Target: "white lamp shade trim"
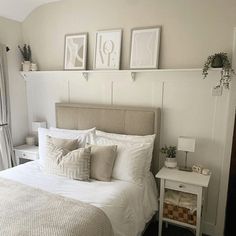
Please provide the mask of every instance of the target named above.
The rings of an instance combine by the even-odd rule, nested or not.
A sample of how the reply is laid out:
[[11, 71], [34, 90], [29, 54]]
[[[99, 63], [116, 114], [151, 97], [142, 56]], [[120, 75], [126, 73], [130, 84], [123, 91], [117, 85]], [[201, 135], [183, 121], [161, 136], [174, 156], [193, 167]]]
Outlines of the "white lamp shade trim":
[[43, 121], [44, 122], [34, 121], [36, 122], [32, 122], [32, 131], [34, 132], [38, 132], [38, 128], [46, 128], [47, 123]]
[[194, 152], [195, 150], [195, 140], [196, 142], [195, 138], [190, 137], [180, 136], [178, 139], [178, 149], [179, 151]]

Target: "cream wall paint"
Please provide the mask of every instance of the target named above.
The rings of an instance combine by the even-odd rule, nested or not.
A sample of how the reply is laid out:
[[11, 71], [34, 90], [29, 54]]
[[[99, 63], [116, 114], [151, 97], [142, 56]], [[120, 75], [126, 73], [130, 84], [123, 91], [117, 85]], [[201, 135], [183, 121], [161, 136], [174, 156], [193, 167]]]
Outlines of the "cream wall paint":
[[[161, 125], [161, 144], [173, 145], [177, 144], [177, 137], [183, 135], [197, 137], [196, 151], [189, 156], [189, 164], [200, 164], [211, 169], [212, 173], [206, 204], [206, 217], [204, 223], [204, 232], [209, 235], [218, 236], [223, 236], [215, 231], [215, 227], [217, 214], [220, 184], [222, 172], [222, 164], [224, 161], [224, 146], [225, 142], [224, 135], [227, 124], [225, 121], [227, 116], [227, 104], [229, 97], [229, 91], [224, 91], [223, 96], [214, 98], [211, 94], [211, 89], [220, 78], [220, 71], [212, 71], [206, 80], [201, 80], [201, 71], [192, 71], [166, 72], [144, 72], [136, 74], [136, 81], [133, 82], [129, 73], [103, 72], [93, 73], [89, 74], [88, 82], [82, 78], [80, 72], [49, 72], [35, 73], [29, 76], [27, 80], [27, 90], [29, 118], [29, 126], [31, 126], [31, 122], [35, 120], [46, 120], [49, 126], [55, 126], [55, 102], [73, 102], [97, 104], [130, 105], [137, 106], [160, 107], [162, 112]], [[179, 164], [183, 164], [184, 158], [184, 153], [179, 152], [177, 157]], [[164, 157], [160, 156], [160, 165], [163, 165]]]
[[22, 44], [22, 39], [21, 24], [18, 22], [0, 17], [0, 42], [6, 45], [8, 45], [11, 50], [7, 54], [8, 61], [9, 79], [10, 100], [11, 116], [11, 122], [13, 141], [15, 145], [24, 143], [24, 139], [28, 131], [28, 126], [27, 105], [26, 94], [25, 81], [21, 77], [19, 73], [21, 60], [17, 47], [21, 42]]
[[65, 34], [85, 32], [89, 32], [89, 48], [88, 52], [89, 60], [89, 68], [92, 68], [93, 62], [93, 56], [95, 31], [100, 29], [121, 28], [124, 30], [122, 52], [122, 59], [121, 64], [123, 69], [129, 68], [129, 58], [130, 30], [134, 27], [138, 27], [158, 25], [162, 25], [162, 35], [160, 63], [160, 68], [188, 68], [201, 67], [206, 57], [211, 53], [223, 51], [231, 53], [233, 28], [236, 24], [236, 2], [233, 0], [180, 0], [176, 1], [170, 0], [81, 0], [66, 0], [50, 4], [44, 5], [35, 10], [31, 14], [23, 23], [23, 33], [25, 41], [31, 44], [33, 50], [34, 58], [39, 64], [41, 70], [54, 70], [63, 68], [64, 45], [64, 38]]
[[[219, 75], [213, 74], [205, 81], [199, 80], [201, 72], [185, 73], [170, 73], [138, 74], [137, 83], [131, 83], [129, 75], [105, 74], [92, 74], [88, 83], [75, 74], [63, 74], [59, 72], [40, 74], [37, 79], [30, 79], [27, 83], [27, 92], [29, 107], [29, 128], [32, 120], [41, 119], [46, 119], [50, 125], [54, 125], [55, 120], [54, 107], [54, 102], [75, 102], [155, 106], [162, 106], [162, 118], [161, 143], [173, 144], [179, 135], [190, 135], [198, 137], [198, 151], [193, 155], [192, 163], [201, 162], [213, 170], [213, 175], [208, 194], [206, 218], [204, 226], [204, 232], [213, 235], [222, 236], [224, 218], [220, 217], [224, 210], [221, 205], [218, 210], [218, 205], [224, 197], [218, 195], [219, 191], [225, 183], [221, 181], [226, 173], [224, 169], [226, 140], [225, 133], [227, 122], [227, 105], [230, 99], [229, 94], [226, 90], [222, 97], [211, 97], [211, 89]], [[209, 54], [219, 51], [225, 51], [231, 54], [232, 48], [233, 28], [236, 24], [235, 14], [236, 10], [236, 2], [232, 0], [178, 0], [178, 4], [174, 4], [172, 0], [79, 0], [67, 0], [43, 6], [34, 11], [23, 23], [22, 27], [25, 42], [30, 43], [32, 47], [34, 58], [39, 64], [41, 70], [57, 70], [63, 68], [64, 45], [64, 35], [72, 33], [89, 32], [89, 54], [88, 66], [92, 69], [95, 31], [99, 29], [120, 28], [124, 30], [122, 50], [122, 70], [129, 67], [130, 28], [157, 25], [162, 25], [162, 38], [160, 62], [160, 68], [184, 68], [201, 67], [205, 59]]]

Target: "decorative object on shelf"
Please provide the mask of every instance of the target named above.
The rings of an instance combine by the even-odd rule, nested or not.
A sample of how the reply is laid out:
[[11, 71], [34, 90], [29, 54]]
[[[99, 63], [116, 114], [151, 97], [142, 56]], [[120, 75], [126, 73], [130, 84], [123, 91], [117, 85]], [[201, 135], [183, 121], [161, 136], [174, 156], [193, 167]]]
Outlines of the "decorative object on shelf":
[[202, 172], [203, 167], [200, 165], [194, 165], [193, 164], [192, 169], [193, 172], [201, 174]]
[[176, 154], [176, 146], [166, 146], [165, 144], [165, 146], [161, 148], [160, 152], [164, 154], [166, 154], [165, 166], [169, 168], [175, 168], [177, 167]]
[[31, 60], [32, 56], [30, 45], [27, 45], [25, 43], [23, 47], [18, 46], [19, 49], [22, 55], [24, 61], [22, 63], [23, 71], [30, 71], [31, 64]]
[[211, 175], [211, 171], [208, 169], [203, 169], [202, 172], [203, 175]]
[[36, 140], [35, 142], [37, 146], [38, 144], [38, 128], [45, 128], [47, 127], [47, 123], [44, 121], [35, 121], [33, 122], [32, 123], [32, 132]]
[[187, 164], [187, 160], [188, 152], [194, 152], [195, 150], [195, 142], [196, 142], [195, 138], [183, 136], [180, 136], [178, 139], [178, 150], [180, 151], [182, 151], [186, 152], [185, 159], [185, 165], [178, 168], [180, 169], [178, 170], [187, 171], [191, 172], [192, 170], [192, 168], [188, 167]]
[[30, 67], [30, 71], [37, 71], [38, 69], [38, 67], [36, 63], [31, 63]]
[[159, 59], [160, 37], [161, 32], [161, 28], [158, 26], [159, 27], [139, 28], [132, 29], [130, 56], [130, 68], [133, 69], [154, 69], [158, 68]]
[[27, 136], [25, 140], [26, 140], [26, 144], [31, 146], [35, 146], [36, 144], [36, 140], [35, 136]]
[[207, 60], [204, 65], [202, 73], [203, 75], [203, 79], [205, 79], [206, 78], [208, 74], [208, 69], [209, 71], [210, 67], [215, 68], [222, 68], [221, 73], [221, 77], [219, 85], [215, 87], [224, 87], [225, 89], [229, 89], [231, 78], [233, 74], [235, 74], [234, 70], [232, 68], [231, 64], [227, 55], [227, 53], [220, 52], [222, 53], [217, 53], [208, 57]]
[[120, 62], [121, 48], [122, 32], [121, 28], [116, 30], [111, 30], [97, 31], [96, 34], [96, 42], [94, 58], [94, 69], [107, 69], [111, 70], [114, 69], [119, 70], [120, 68]]
[[87, 42], [88, 34], [86, 33], [79, 33], [81, 34], [67, 35], [65, 37], [65, 46], [64, 65], [64, 69], [67, 70], [84, 70], [86, 69], [87, 55]]

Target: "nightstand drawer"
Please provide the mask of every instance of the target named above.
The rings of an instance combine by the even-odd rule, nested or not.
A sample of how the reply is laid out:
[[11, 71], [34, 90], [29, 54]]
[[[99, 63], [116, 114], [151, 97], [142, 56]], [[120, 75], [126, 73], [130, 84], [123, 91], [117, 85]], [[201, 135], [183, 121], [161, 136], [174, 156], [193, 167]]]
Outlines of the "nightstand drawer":
[[165, 188], [166, 188], [178, 191], [190, 193], [197, 194], [201, 189], [201, 187], [193, 185], [188, 184], [175, 181], [170, 180], [166, 180], [165, 183]]
[[38, 158], [38, 154], [36, 153], [25, 152], [17, 150], [15, 150], [15, 154], [17, 159], [24, 158], [24, 159], [33, 160], [37, 160]]

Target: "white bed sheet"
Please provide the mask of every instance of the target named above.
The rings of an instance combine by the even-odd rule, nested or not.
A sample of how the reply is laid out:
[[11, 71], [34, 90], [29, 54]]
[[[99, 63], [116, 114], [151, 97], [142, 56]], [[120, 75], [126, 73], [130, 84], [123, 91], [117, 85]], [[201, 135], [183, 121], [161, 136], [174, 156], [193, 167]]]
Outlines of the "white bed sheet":
[[89, 182], [78, 181], [67, 179], [68, 178], [52, 175], [48, 175], [42, 172], [39, 161], [34, 161], [0, 172], [0, 177], [9, 179], [59, 195], [89, 203], [103, 210], [109, 218], [111, 222], [115, 235], [116, 236], [135, 236], [140, 235], [146, 224], [151, 218], [158, 207], [157, 198], [157, 192], [154, 178], [151, 172], [145, 179], [142, 186], [127, 182], [118, 180], [114, 180], [110, 182], [93, 181]]

